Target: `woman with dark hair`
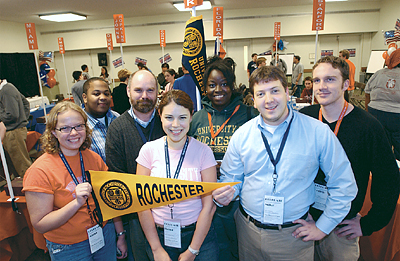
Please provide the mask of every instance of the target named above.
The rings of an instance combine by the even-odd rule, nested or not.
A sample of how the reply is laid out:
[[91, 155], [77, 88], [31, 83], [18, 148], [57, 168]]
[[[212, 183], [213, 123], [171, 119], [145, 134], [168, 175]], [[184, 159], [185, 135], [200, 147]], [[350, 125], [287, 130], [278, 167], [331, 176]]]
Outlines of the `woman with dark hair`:
[[101, 72], [100, 77], [106, 80], [109, 85], [111, 81], [110, 80], [108, 72], [106, 67], [104, 65], [101, 69]]
[[[180, 90], [172, 90], [165, 93], [160, 103], [158, 109], [161, 116], [162, 126], [166, 136], [147, 143], [141, 148], [137, 161], [137, 174], [157, 177], [206, 182], [216, 182], [216, 163], [209, 147], [187, 135], [192, 118], [193, 104], [188, 94]], [[138, 213], [141, 225], [151, 248], [146, 250], [154, 255], [154, 260], [201, 260], [214, 261], [218, 260], [218, 250], [215, 232], [211, 222], [215, 209], [211, 194], [207, 194], [199, 197], [192, 198], [170, 205], [143, 211]], [[166, 221], [175, 223], [180, 229], [180, 244], [171, 244], [168, 240], [165, 224]]]
[[[207, 95], [202, 99], [203, 109], [197, 112], [193, 117], [190, 130], [189, 135], [206, 144], [211, 148], [218, 163], [217, 170], [218, 170], [229, 143], [230, 139], [235, 131], [246, 122], [256, 116], [259, 113], [253, 108], [244, 104], [242, 95], [235, 89], [235, 75], [232, 69], [232, 65], [217, 57], [211, 57], [207, 63], [203, 79]], [[225, 213], [226, 209], [221, 208], [217, 208], [217, 213], [214, 218], [219, 244], [221, 260], [233, 260], [237, 259], [237, 247], [236, 228], [233, 217], [234, 212], [238, 206], [238, 201], [232, 201], [231, 210], [229, 213]]]
[[[86, 113], [77, 105], [68, 101], [64, 101], [57, 104], [50, 112], [44, 133], [41, 139], [45, 153], [33, 163], [24, 176], [24, 189], [27, 205], [33, 227], [40, 233], [44, 234], [51, 259], [56, 260], [116, 260], [116, 231], [118, 238], [117, 246], [123, 254], [120, 258], [126, 257], [127, 248], [121, 218], [115, 218], [113, 222], [102, 222], [97, 214], [96, 206], [93, 197], [91, 196], [92, 188], [85, 171], [90, 170], [106, 171], [107, 167], [99, 155], [89, 149], [91, 144], [91, 131], [86, 123], [87, 119]], [[92, 237], [98, 239], [93, 243]]]
[[165, 91], [164, 93], [168, 91], [173, 89], [173, 85], [177, 76], [177, 75], [174, 69], [169, 69], [165, 72], [164, 77], [165, 75], [165, 79], [168, 83], [165, 87]]

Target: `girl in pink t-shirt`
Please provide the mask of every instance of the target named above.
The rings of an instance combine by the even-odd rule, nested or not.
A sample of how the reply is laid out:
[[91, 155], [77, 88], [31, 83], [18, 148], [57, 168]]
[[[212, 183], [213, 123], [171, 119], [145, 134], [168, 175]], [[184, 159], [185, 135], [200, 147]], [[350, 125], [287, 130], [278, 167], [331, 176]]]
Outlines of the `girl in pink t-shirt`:
[[[171, 90], [164, 95], [158, 107], [164, 132], [168, 135], [157, 140], [146, 143], [142, 148], [137, 159], [137, 174], [142, 175], [185, 180], [209, 182], [216, 182], [216, 163], [211, 149], [206, 145], [186, 135], [192, 119], [193, 105], [192, 100], [185, 92], [178, 90]], [[202, 196], [189, 199], [170, 205], [140, 212], [139, 217], [142, 228], [151, 247], [148, 251], [154, 255], [154, 260], [192, 260], [218, 260], [218, 246], [215, 232], [211, 223], [215, 208], [210, 193]], [[172, 231], [166, 224], [178, 224], [179, 229]], [[173, 232], [180, 233], [180, 240], [175, 237]]]

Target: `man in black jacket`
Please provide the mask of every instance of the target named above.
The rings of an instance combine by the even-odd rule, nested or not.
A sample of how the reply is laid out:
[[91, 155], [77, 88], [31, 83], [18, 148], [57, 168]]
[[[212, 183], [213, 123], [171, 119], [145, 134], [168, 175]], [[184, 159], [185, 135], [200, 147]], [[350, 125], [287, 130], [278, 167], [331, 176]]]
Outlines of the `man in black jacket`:
[[[325, 238], [315, 243], [315, 260], [358, 260], [359, 254], [359, 247], [358, 242], [360, 236], [368, 236], [386, 226], [393, 215], [399, 195], [399, 171], [392, 151], [382, 126], [377, 120], [365, 111], [346, 102], [344, 98], [344, 93], [349, 86], [349, 68], [346, 62], [337, 57], [329, 56], [319, 60], [313, 67], [313, 89], [319, 104], [303, 108], [301, 112], [317, 119], [327, 124], [337, 136], [347, 155], [353, 171], [358, 188], [357, 196], [352, 202], [350, 212], [342, 222]], [[325, 189], [325, 175], [320, 171], [316, 177], [316, 202], [309, 211], [317, 220], [324, 207]], [[362, 217], [359, 213], [363, 205], [370, 176], [372, 172], [371, 195], [372, 207], [368, 214]]]
[[[106, 146], [106, 161], [109, 171], [136, 174], [136, 159], [142, 146], [148, 141], [158, 139], [164, 135], [160, 118], [155, 109], [158, 94], [157, 81], [154, 75], [150, 72], [146, 70], [139, 70], [131, 75], [128, 84], [128, 94], [131, 104], [131, 108], [126, 111], [119, 117], [112, 122], [107, 131]], [[122, 217], [124, 221], [129, 221], [130, 239], [134, 259], [144, 261], [151, 260], [146, 252], [146, 248], [147, 242], [138, 219], [137, 213]]]

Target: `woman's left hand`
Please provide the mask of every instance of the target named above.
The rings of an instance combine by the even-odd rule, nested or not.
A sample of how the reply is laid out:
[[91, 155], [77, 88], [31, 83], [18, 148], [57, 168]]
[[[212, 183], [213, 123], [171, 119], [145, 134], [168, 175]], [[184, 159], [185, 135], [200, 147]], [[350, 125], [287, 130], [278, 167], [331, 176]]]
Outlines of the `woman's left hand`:
[[192, 261], [194, 260], [196, 256], [193, 254], [188, 250], [187, 250], [181, 254], [178, 258], [178, 261]]
[[117, 259], [123, 259], [127, 257], [127, 244], [125, 239], [125, 235], [121, 236], [119, 236], [117, 242], [117, 247], [121, 252], [121, 256], [117, 256]]

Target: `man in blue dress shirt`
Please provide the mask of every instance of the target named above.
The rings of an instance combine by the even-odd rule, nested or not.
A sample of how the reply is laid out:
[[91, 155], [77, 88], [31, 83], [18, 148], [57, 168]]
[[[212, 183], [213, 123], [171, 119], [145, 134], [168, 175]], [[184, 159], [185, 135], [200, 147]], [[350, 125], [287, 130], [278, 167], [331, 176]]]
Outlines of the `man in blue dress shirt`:
[[[357, 188], [351, 167], [343, 148], [328, 126], [307, 116], [295, 112], [287, 106], [288, 94], [286, 77], [280, 69], [272, 66], [258, 68], [250, 77], [250, 89], [254, 96], [255, 106], [261, 114], [243, 125], [232, 137], [221, 166], [221, 182], [241, 182], [233, 187], [227, 186], [213, 191], [213, 197], [217, 205], [227, 205], [234, 198], [239, 196], [241, 204], [235, 215], [238, 236], [240, 260], [313, 260], [314, 250], [314, 240], [319, 240], [328, 234], [340, 223], [350, 210], [350, 204], [356, 195]], [[315, 201], [315, 189], [314, 180], [320, 167], [326, 173], [327, 189], [325, 210], [316, 223], [308, 213], [309, 208]]]

